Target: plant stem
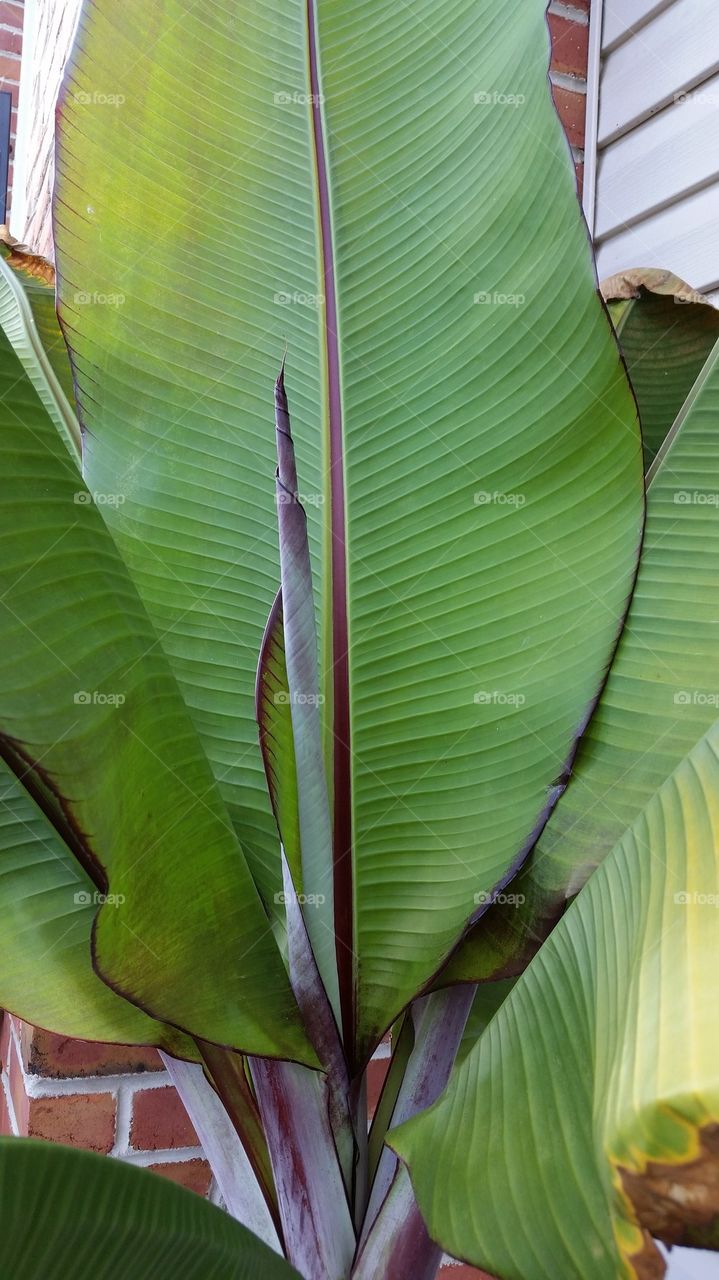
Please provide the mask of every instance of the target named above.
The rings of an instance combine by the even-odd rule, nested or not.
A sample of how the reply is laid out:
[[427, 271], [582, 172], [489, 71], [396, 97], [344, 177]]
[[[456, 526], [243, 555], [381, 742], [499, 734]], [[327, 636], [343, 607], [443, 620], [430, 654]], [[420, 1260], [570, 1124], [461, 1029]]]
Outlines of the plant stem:
[[355, 1228], [360, 1231], [367, 1208], [369, 1193], [367, 1088], [367, 1074], [363, 1074], [355, 1083], [350, 1092], [351, 1123], [355, 1137], [355, 1161], [353, 1171], [351, 1198]]
[[258, 1108], [247, 1078], [244, 1059], [241, 1055], [207, 1042], [196, 1041], [212, 1083], [218, 1093], [226, 1112], [240, 1139], [250, 1165], [259, 1185], [280, 1238], [282, 1234], [280, 1215], [268, 1148]]
[[434, 1280], [444, 1252], [429, 1237], [417, 1206], [407, 1170], [402, 1164], [397, 1166], [389, 1193], [384, 1202], [374, 1228], [361, 1248], [351, 1275], [353, 1280]]
[[374, 1180], [383, 1149], [385, 1136], [389, 1127], [412, 1049], [414, 1045], [414, 1023], [411, 1015], [408, 1011], [392, 1031], [392, 1054], [390, 1066], [382, 1089], [369, 1134], [368, 1175], [371, 1184]]
[[346, 1280], [352, 1263], [356, 1242], [349, 1204], [329, 1120], [328, 1091], [324, 1076], [296, 1064], [265, 1059], [251, 1059], [251, 1068], [277, 1190], [287, 1257], [306, 1280]]
[[[411, 1013], [415, 1028], [415, 1043], [409, 1058], [392, 1116], [391, 1125], [396, 1126], [431, 1105], [445, 1088], [461, 1041], [476, 989], [473, 985], [463, 984], [433, 993], [413, 1003]], [[360, 1242], [360, 1249], [365, 1244], [393, 1183], [398, 1167], [397, 1156], [385, 1145], [379, 1160]]]
[[308, 1034], [326, 1074], [328, 1096], [329, 1118], [347, 1193], [355, 1203], [357, 1178], [366, 1167], [362, 1154], [366, 1147], [366, 1116], [358, 1116], [351, 1094], [347, 1065], [335, 1017], [319, 972], [287, 860], [283, 851], [282, 856], [283, 884], [286, 908], [287, 937], [290, 980]]
[[258, 1181], [244, 1145], [222, 1102], [200, 1065], [181, 1061], [161, 1052], [161, 1057], [194, 1126], [211, 1167], [228, 1212], [278, 1253], [283, 1253], [278, 1216], [270, 1211], [266, 1195]]

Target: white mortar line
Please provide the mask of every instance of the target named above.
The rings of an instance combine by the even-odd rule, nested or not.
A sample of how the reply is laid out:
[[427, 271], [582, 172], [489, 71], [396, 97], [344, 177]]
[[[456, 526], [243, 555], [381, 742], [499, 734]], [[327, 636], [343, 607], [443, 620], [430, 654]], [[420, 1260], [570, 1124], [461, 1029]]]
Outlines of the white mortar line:
[[116, 1097], [116, 1118], [115, 1141], [110, 1154], [115, 1157], [122, 1158], [130, 1151], [130, 1137], [134, 1091], [130, 1089], [123, 1083], [118, 1087]]
[[549, 7], [549, 12], [557, 16], [563, 17], [570, 21], [586, 26], [589, 25], [589, 14], [567, 3], [562, 3], [561, 0], [551, 0]]
[[4, 1069], [0, 1074], [0, 1088], [4, 1096], [10, 1122], [11, 1132], [13, 1136], [19, 1136], [19, 1127], [10, 1090], [9, 1077]]
[[123, 1162], [142, 1167], [157, 1164], [186, 1163], [196, 1160], [205, 1158], [202, 1148], [198, 1147], [185, 1147], [173, 1149], [147, 1150], [131, 1150], [118, 1156]]
[[79, 1093], [92, 1094], [112, 1093], [117, 1094], [120, 1087], [126, 1085], [132, 1093], [145, 1089], [168, 1087], [171, 1083], [168, 1076], [158, 1080], [146, 1081], [141, 1078], [137, 1081], [134, 1076], [102, 1076], [63, 1078], [59, 1079], [42, 1077], [24, 1072], [27, 1096], [33, 1098], [50, 1098], [74, 1095]]
[[66, 1096], [79, 1093], [94, 1094], [109, 1092], [117, 1096], [122, 1088], [132, 1094], [145, 1089], [154, 1089], [171, 1086], [171, 1081], [167, 1072], [163, 1070], [150, 1072], [132, 1072], [101, 1076], [86, 1076], [54, 1078], [28, 1072], [24, 1066], [17, 1029], [12, 1021], [11, 1033], [24, 1083], [26, 1095], [31, 1098], [45, 1098]]
[[552, 70], [550, 73], [550, 79], [553, 84], [578, 93], [584, 95], [587, 93], [587, 83], [585, 79]]
[[208, 1201], [217, 1207], [226, 1211], [226, 1206], [220, 1191], [215, 1177], [213, 1175], [207, 1197]]

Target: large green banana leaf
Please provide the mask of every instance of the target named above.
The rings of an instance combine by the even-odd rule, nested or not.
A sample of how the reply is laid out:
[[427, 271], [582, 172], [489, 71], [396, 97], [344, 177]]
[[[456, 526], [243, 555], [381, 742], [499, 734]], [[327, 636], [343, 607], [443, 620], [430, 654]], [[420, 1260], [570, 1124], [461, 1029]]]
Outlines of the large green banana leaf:
[[2, 947], [0, 953], [0, 1007], [21, 1014], [27, 1021], [66, 1036], [125, 1044], [154, 1044], [176, 1056], [193, 1057], [193, 1043], [172, 1028], [156, 1022], [105, 985], [93, 971], [91, 959], [91, 928], [98, 907], [95, 885], [12, 772], [0, 760], [0, 917], [2, 921]]
[[611, 277], [602, 283], [602, 291], [615, 326], [639, 406], [646, 468], [650, 466], [719, 336], [719, 311], [689, 286], [666, 271], [637, 269]]
[[102, 518], [42, 402], [4, 336], [0, 334], [0, 461], [5, 491], [0, 513], [0, 742], [3, 755], [84, 867], [102, 900], [93, 931], [93, 956], [103, 978], [153, 1015], [204, 1038], [258, 1053], [280, 1054], [314, 1062], [270, 927], [198, 740], [156, 636]]
[[442, 982], [477, 979], [518, 970], [540, 944], [566, 904], [641, 811], [646, 802], [717, 718], [719, 705], [719, 629], [716, 622], [716, 598], [719, 579], [719, 456], [716, 449], [719, 426], [719, 344], [710, 356], [649, 475], [646, 531], [638, 578], [625, 629], [599, 706], [579, 747], [571, 782], [530, 859], [508, 891], [507, 901], [492, 909], [463, 945], [442, 976]]
[[0, 1234], [4, 1275], [25, 1275], [51, 1280], [166, 1280], [298, 1280], [297, 1272], [238, 1222], [200, 1197], [152, 1173], [88, 1153], [36, 1141], [0, 1140]]
[[348, 5], [332, 0], [256, 0], [252, 4], [88, 0], [60, 109], [56, 215], [60, 311], [73, 358], [91, 488], [123, 492], [124, 503], [106, 514], [183, 689], [266, 901], [282, 888], [257, 739], [252, 698], [256, 660], [279, 575], [273, 497], [272, 385], [286, 345], [288, 392], [320, 614], [328, 770], [332, 781], [341, 975], [349, 1033], [348, 993], [355, 992], [359, 1058], [443, 961], [463, 929], [522, 860], [562, 788], [567, 760], [602, 681], [630, 591], [642, 516], [641, 459], [635, 410], [595, 284], [568, 151], [550, 99], [544, 0], [507, 8], [491, 0]]
[[448, 1250], [507, 1280], [650, 1280], [665, 1271], [652, 1238], [719, 1249], [719, 1090], [717, 1086], [719, 1027], [716, 1016], [716, 974], [719, 963], [719, 862], [719, 725], [712, 726], [655, 793], [571, 907], [505, 1001], [436, 1106], [389, 1137], [407, 1163], [428, 1232]]

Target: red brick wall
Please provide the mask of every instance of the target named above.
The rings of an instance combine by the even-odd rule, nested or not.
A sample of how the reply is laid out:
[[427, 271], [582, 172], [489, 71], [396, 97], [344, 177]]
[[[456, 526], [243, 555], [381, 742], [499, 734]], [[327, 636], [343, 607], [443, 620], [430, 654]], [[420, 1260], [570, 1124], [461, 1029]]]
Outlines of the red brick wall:
[[206, 1196], [211, 1190], [211, 1173], [193, 1128], [155, 1050], [119, 1048], [77, 1041], [40, 1031], [6, 1014], [0, 1026], [0, 1133], [46, 1139], [113, 1156], [150, 1169]]
[[580, 190], [583, 176], [588, 54], [590, 0], [573, 0], [567, 4], [552, 0], [547, 13], [552, 43], [550, 75], [555, 103], [573, 152]]
[[13, 173], [12, 159], [16, 138], [18, 100], [22, 44], [24, 0], [0, 0], [0, 90], [12, 92], [13, 104], [11, 134], [11, 160], [8, 184], [9, 191], [8, 204], [9, 210]]

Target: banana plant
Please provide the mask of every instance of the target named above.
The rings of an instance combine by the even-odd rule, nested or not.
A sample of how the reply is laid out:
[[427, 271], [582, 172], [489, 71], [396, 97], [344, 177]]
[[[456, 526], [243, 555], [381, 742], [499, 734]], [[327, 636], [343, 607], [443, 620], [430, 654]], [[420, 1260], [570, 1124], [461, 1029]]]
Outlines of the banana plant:
[[[2, 1256], [24, 1258], [34, 1231], [56, 1273], [92, 1277], [152, 1276], [326, 1280], [433, 1280], [445, 1250], [507, 1280], [643, 1280], [664, 1268], [654, 1239], [717, 1249], [719, 1080], [712, 1002], [716, 860], [719, 652], [712, 602], [719, 575], [719, 371], [715, 312], [679, 281], [631, 274], [600, 297], [566, 143], [550, 97], [544, 0], [345, 5], [336, 0], [125, 0], [85, 0], [58, 107], [54, 268], [8, 240], [0, 262], [1, 637], [0, 1006], [64, 1036], [158, 1047], [199, 1133], [227, 1213], [114, 1162], [36, 1143], [0, 1143]], [[367, 1066], [387, 1034], [392, 1058], [371, 1126], [367, 1114]]]

